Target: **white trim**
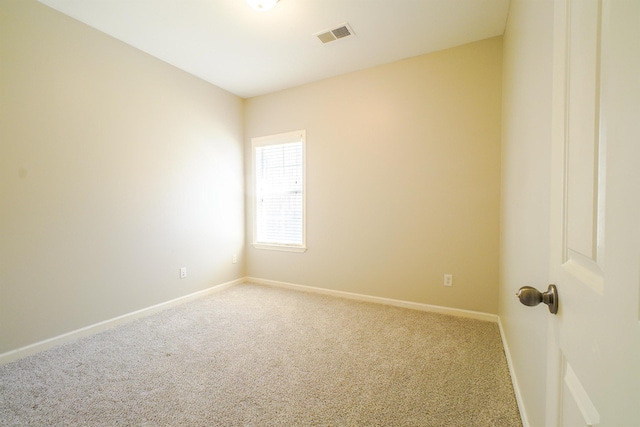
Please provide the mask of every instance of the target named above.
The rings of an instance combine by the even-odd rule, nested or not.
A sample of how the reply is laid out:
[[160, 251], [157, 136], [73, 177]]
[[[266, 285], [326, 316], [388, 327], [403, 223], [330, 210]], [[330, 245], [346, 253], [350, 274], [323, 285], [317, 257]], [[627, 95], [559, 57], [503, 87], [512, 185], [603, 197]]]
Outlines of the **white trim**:
[[297, 252], [301, 253], [306, 251], [308, 249], [304, 246], [290, 245], [282, 245], [262, 243], [252, 243], [252, 246], [257, 249], [261, 249], [274, 250], [290, 252]]
[[[492, 322], [497, 322], [500, 326], [498, 316], [493, 314], [406, 301], [366, 295], [276, 281], [251, 277], [244, 277], [168, 301], [126, 314], [88, 326], [48, 339], [0, 354], [0, 365], [11, 362], [65, 343], [73, 341], [83, 337], [98, 333], [114, 327], [186, 302], [208, 294], [214, 293], [247, 282], [263, 285], [317, 293], [327, 295], [362, 301], [382, 304], [423, 311], [431, 312]], [[507, 349], [503, 336], [503, 341], [506, 353]], [[518, 401], [518, 407], [522, 407], [519, 399]], [[509, 364], [511, 359], [507, 357]], [[523, 427], [529, 427], [526, 423]], [[512, 371], [512, 378], [515, 378]]]
[[247, 281], [243, 278], [235, 280], [211, 287], [207, 289], [190, 294], [168, 301], [145, 308], [85, 327], [54, 337], [10, 351], [0, 354], [0, 365], [14, 361], [48, 349], [61, 344], [76, 340], [83, 337], [98, 333], [122, 324], [127, 323], [140, 318], [145, 317], [160, 311], [183, 303], [205, 295], [217, 292]]
[[312, 292], [327, 295], [362, 301], [382, 304], [422, 311], [432, 312], [460, 317], [470, 318], [485, 321], [494, 322], [498, 322], [498, 316], [494, 314], [446, 307], [380, 297], [321, 288], [282, 282], [252, 277], [245, 277], [246, 281], [251, 283], [290, 289], [295, 290]]
[[293, 131], [270, 135], [255, 137], [252, 138], [252, 146], [255, 147], [283, 144], [300, 141], [305, 141], [306, 137], [306, 129], [299, 130]]
[[509, 349], [502, 323], [500, 317], [498, 317], [498, 325], [506, 358], [515, 395], [523, 427], [530, 427], [530, 425], [525, 408], [524, 402], [517, 379], [515, 370]]

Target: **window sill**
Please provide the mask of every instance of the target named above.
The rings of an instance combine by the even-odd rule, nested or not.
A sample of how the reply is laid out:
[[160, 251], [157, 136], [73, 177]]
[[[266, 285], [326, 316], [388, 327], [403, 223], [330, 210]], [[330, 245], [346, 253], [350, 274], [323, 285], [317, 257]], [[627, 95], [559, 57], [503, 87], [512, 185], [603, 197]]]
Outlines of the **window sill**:
[[306, 251], [307, 247], [301, 246], [279, 245], [275, 244], [257, 243], [253, 243], [252, 246], [257, 249], [271, 250], [291, 252], [296, 252], [301, 253]]

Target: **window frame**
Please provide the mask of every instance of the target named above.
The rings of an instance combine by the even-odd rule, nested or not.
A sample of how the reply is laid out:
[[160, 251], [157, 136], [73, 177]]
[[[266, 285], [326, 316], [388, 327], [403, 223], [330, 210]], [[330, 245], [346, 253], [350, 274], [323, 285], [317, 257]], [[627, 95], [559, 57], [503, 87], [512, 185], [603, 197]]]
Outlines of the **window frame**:
[[[257, 249], [261, 249], [294, 252], [304, 252], [307, 250], [306, 229], [306, 130], [299, 130], [283, 133], [251, 138], [252, 190], [252, 215], [253, 219], [252, 242], [252, 246]], [[276, 145], [302, 142], [302, 239], [302, 244], [292, 244], [260, 242], [257, 241], [258, 204], [257, 195], [256, 148], [272, 145]]]

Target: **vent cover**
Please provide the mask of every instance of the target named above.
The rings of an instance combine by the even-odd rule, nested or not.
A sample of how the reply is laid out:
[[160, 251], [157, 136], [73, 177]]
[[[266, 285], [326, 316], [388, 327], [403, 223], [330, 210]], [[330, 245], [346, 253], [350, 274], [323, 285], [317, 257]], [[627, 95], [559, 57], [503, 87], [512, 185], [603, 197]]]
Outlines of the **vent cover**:
[[325, 30], [314, 34], [320, 41], [324, 44], [340, 39], [350, 36], [355, 35], [348, 23], [344, 23], [334, 28]]

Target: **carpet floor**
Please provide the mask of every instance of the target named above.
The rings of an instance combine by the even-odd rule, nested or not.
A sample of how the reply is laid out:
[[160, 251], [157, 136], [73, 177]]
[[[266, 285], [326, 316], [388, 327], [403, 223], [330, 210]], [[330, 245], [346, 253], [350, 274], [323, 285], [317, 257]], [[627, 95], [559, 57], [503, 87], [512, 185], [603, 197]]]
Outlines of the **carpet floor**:
[[497, 325], [494, 323], [245, 283], [88, 337], [0, 366], [0, 426], [465, 426], [522, 426]]

